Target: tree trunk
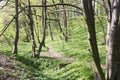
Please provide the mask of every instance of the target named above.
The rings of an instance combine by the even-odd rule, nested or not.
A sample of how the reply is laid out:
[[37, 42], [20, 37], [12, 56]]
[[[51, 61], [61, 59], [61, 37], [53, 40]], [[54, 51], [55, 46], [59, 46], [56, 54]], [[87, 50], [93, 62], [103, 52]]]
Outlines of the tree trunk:
[[45, 7], [42, 7], [42, 29], [43, 27], [42, 32], [42, 39], [39, 45], [38, 53], [39, 55], [41, 51], [43, 46], [45, 46], [45, 42], [46, 34], [46, 28], [47, 24], [46, 21], [47, 17], [46, 12], [47, 9], [46, 4], [46, 0], [42, 0], [42, 5]]
[[36, 37], [38, 41], [39, 45], [40, 43], [40, 37], [39, 39], [40, 32], [39, 27], [37, 14], [35, 9], [34, 11], [36, 20], [35, 23], [36, 21], [36, 26], [35, 31]]
[[12, 52], [13, 54], [17, 54], [18, 53], [18, 49], [17, 45], [18, 45], [19, 34], [19, 30], [18, 17], [18, 0], [15, 0], [15, 10], [16, 14], [15, 23], [15, 37], [13, 47], [13, 51]]
[[93, 62], [93, 66], [94, 72], [95, 80], [105, 80], [104, 74], [101, 67], [100, 62], [98, 49], [97, 44], [96, 37], [95, 26], [94, 13], [92, 5], [92, 0], [82, 0], [83, 6], [83, 10], [84, 18], [86, 22], [88, 31], [88, 37], [89, 41], [90, 49], [92, 56]]
[[[58, 9], [55, 5], [56, 13], [55, 11], [56, 17], [56, 18], [60, 31], [65, 38], [65, 33], [63, 29], [62, 28], [61, 23], [60, 25], [59, 14], [57, 11]], [[53, 4], [55, 4], [55, 2], [56, 1], [52, 0]]]
[[[66, 43], [68, 40], [67, 27], [67, 16], [66, 12], [65, 7], [66, 6], [62, 5], [63, 13], [63, 24], [65, 36], [64, 35], [65, 39]], [[64, 3], [64, 1], [62, 0], [59, 1], [62, 3]]]
[[[28, 22], [26, 22], [28, 23], [24, 22], [21, 24], [26, 27], [21, 27], [24, 28], [25, 36], [24, 42], [25, 41], [26, 42], [30, 42], [31, 36], [29, 28], [28, 24], [29, 26]], [[23, 21], [27, 21], [28, 15], [28, 10], [27, 13], [25, 9], [23, 12], [24, 12], [23, 15], [25, 18], [25, 20]], [[22, 5], [26, 6], [25, 3], [20, 0], [19, 5], [21, 11], [23, 9]]]
[[[55, 40], [53, 38], [53, 33], [51, 29], [51, 26], [50, 21], [49, 19], [48, 25], [49, 30], [51, 38], [51, 40]], [[50, 20], [50, 15], [48, 13], [48, 16]]]
[[120, 80], [120, 75], [119, 77], [120, 73], [120, 60], [119, 47], [120, 43], [119, 45], [119, 39], [120, 37], [119, 33], [120, 27], [119, 29], [120, 26], [118, 25], [119, 21], [120, 6], [120, 0], [114, 0], [112, 8], [113, 9], [112, 12], [112, 16], [110, 29], [109, 33], [110, 31], [109, 38], [108, 52], [107, 55], [107, 80]]
[[34, 37], [34, 33], [33, 24], [33, 20], [31, 12], [31, 9], [30, 0], [28, 0], [29, 6], [28, 15], [29, 21], [28, 25], [30, 26], [30, 30], [32, 43], [32, 57], [35, 57], [35, 51], [36, 45]]

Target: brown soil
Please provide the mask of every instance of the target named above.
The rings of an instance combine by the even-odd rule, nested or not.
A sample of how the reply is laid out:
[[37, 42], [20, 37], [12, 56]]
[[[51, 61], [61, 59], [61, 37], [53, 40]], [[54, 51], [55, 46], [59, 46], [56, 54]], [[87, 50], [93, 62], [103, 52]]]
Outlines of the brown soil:
[[15, 70], [20, 70], [15, 66], [11, 65], [11, 62], [12, 64], [14, 60], [9, 57], [5, 55], [0, 54], [0, 80], [21, 80], [19, 78], [13, 75], [13, 72], [14, 74]]

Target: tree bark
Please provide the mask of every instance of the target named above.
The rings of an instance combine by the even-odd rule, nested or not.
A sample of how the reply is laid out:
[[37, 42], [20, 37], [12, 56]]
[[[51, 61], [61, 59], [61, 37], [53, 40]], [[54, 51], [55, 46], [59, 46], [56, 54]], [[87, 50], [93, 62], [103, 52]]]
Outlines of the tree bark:
[[15, 37], [13, 47], [13, 51], [12, 52], [13, 54], [17, 54], [18, 53], [18, 49], [17, 45], [18, 45], [19, 34], [19, 30], [18, 17], [18, 0], [15, 0], [15, 10], [16, 14], [15, 19]]
[[36, 11], [37, 10], [34, 10], [35, 16], [36, 22], [35, 20], [36, 24], [36, 28], [35, 31], [36, 37], [38, 41], [39, 45], [40, 43], [40, 38], [39, 37], [40, 33], [38, 21], [38, 17]]
[[[63, 13], [63, 24], [65, 36], [64, 35], [65, 39], [66, 43], [68, 40], [67, 27], [67, 16], [66, 12], [65, 7], [66, 6], [62, 5]], [[62, 0], [59, 1], [62, 3], [64, 3], [64, 1]]]
[[120, 26], [118, 25], [119, 21], [120, 6], [120, 0], [114, 0], [112, 8], [112, 16], [110, 29], [109, 33], [110, 31], [109, 38], [108, 52], [107, 55], [107, 80], [120, 80], [120, 75], [119, 77], [120, 73], [120, 60], [119, 47], [119, 43], [118, 45], [120, 36], [119, 34], [118, 36], [119, 32], [120, 27], [119, 29]]
[[96, 38], [95, 26], [94, 13], [92, 5], [92, 0], [82, 0], [83, 6], [83, 10], [84, 18], [86, 22], [88, 31], [88, 37], [89, 41], [90, 49], [92, 55], [93, 63], [94, 75], [96, 80], [105, 80], [104, 74], [101, 67], [100, 62], [99, 54], [98, 49]]
[[35, 57], [35, 51], [36, 45], [34, 37], [34, 31], [33, 24], [33, 20], [31, 12], [31, 9], [30, 0], [28, 0], [29, 7], [28, 14], [29, 21], [28, 24], [30, 26], [30, 30], [32, 43], [32, 57]]
[[47, 22], [46, 24], [47, 14], [46, 13], [47, 9], [46, 4], [46, 0], [42, 0], [42, 5], [45, 7], [42, 7], [42, 29], [43, 27], [42, 34], [42, 39], [39, 45], [38, 54], [40, 54], [43, 46], [45, 46], [45, 42], [46, 34], [46, 30]]
[[[52, 32], [50, 20], [49, 20], [48, 24], [49, 32], [50, 32], [51, 40], [55, 40], [53, 38], [53, 32]], [[48, 14], [49, 19], [50, 19], [50, 15]]]

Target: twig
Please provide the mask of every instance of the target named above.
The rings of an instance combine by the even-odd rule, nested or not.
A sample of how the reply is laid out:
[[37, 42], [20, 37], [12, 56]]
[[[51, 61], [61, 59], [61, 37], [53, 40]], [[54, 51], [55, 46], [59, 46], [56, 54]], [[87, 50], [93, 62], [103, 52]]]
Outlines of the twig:
[[[8, 4], [9, 0], [7, 0], [7, 1], [0, 9], [2, 9]], [[0, 0], [1, 3], [2, 0]]]

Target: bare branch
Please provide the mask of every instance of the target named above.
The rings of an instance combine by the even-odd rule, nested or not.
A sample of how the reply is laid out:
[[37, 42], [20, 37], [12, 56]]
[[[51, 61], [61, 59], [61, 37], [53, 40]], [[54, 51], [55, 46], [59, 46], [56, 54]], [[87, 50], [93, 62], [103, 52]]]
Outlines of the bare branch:
[[[7, 1], [0, 9], [2, 9], [8, 4], [9, 0], [7, 0]], [[1, 3], [2, 0], [0, 0]]]
[[78, 9], [82, 11], [82, 8], [79, 7], [71, 4], [63, 3], [57, 3], [57, 4], [45, 5], [47, 6], [39, 5], [31, 5], [31, 7], [51, 7], [55, 6], [60, 5], [70, 6]]
[[13, 16], [13, 17], [7, 25], [7, 26], [4, 27], [0, 32], [0, 36], [3, 35], [3, 34], [7, 29], [9, 26], [13, 21], [16, 17], [18, 15], [24, 10], [29, 6], [24, 7], [20, 12], [19, 10], [18, 14]]
[[[47, 6], [39, 5], [31, 5], [31, 7], [51, 7], [55, 6], [60, 5], [70, 6], [78, 9], [82, 11], [82, 8], [79, 7], [71, 4], [63, 3], [56, 3], [58, 4], [46, 5]], [[0, 36], [6, 31], [9, 26], [13, 21], [16, 17], [17, 16], [23, 11], [30, 6], [26, 6], [20, 10], [17, 15], [14, 15], [13, 17], [8, 24], [8, 25], [3, 28], [0, 32]]]

